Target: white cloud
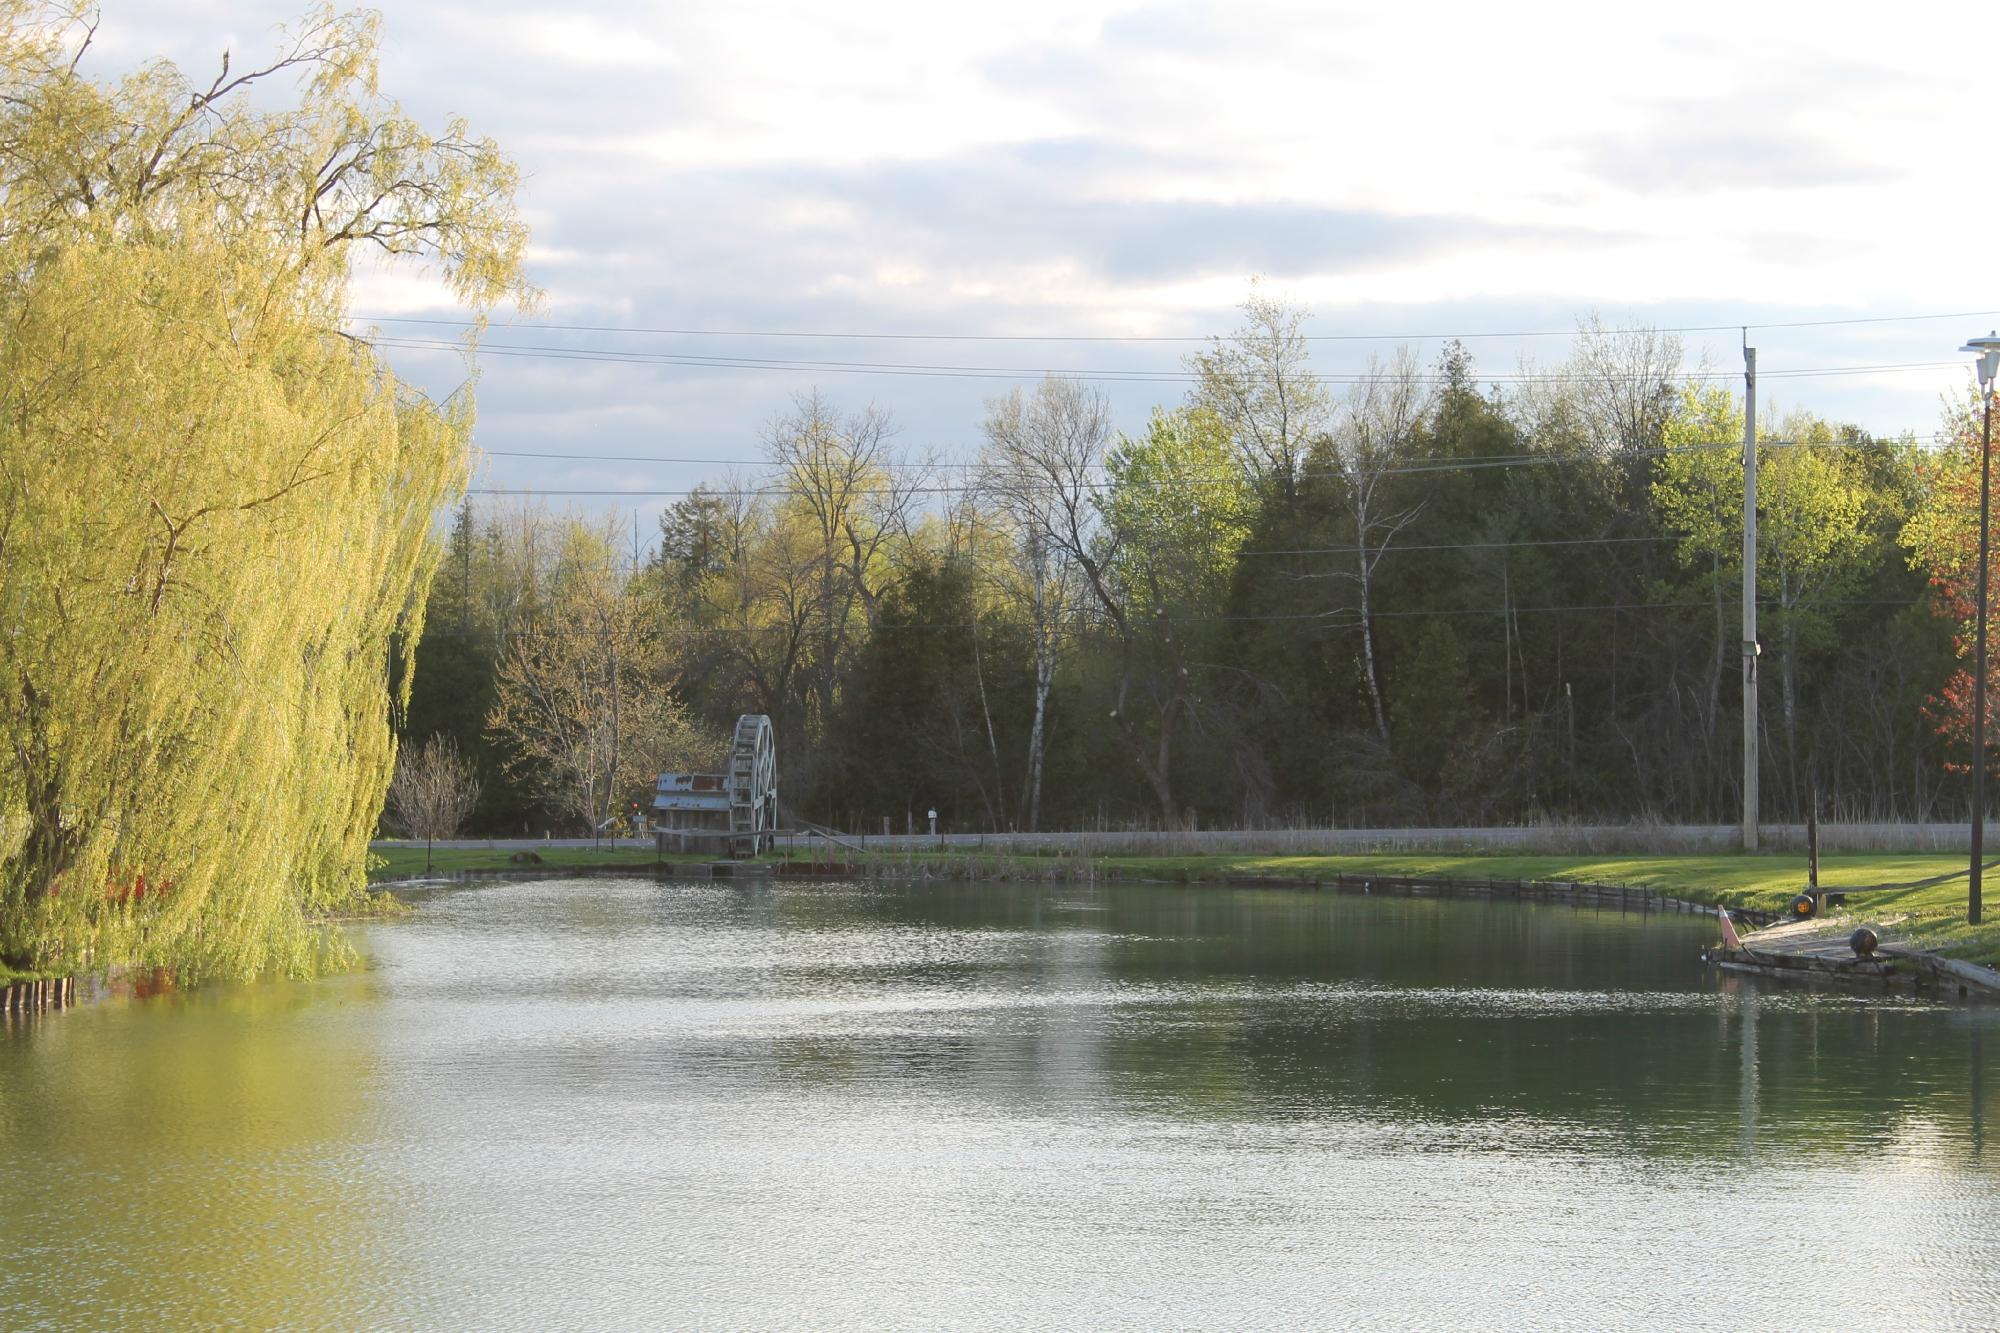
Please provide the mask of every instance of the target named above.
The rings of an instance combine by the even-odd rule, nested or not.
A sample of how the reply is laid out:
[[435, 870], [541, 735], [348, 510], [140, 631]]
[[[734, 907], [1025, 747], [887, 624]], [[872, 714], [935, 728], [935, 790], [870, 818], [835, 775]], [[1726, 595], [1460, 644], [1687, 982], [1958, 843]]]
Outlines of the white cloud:
[[684, 63], [673, 46], [649, 33], [643, 25], [606, 18], [572, 8], [546, 13], [514, 14], [484, 29], [490, 40], [532, 62], [551, 60], [593, 71], [661, 71], [679, 69]]
[[[817, 0], [575, 5], [401, 1], [387, 9], [384, 86], [428, 118], [458, 111], [520, 156], [550, 319], [655, 326], [1177, 334], [1226, 330], [1253, 268], [1317, 306], [1324, 329], [1559, 327], [1588, 307], [1693, 324], [2000, 307], [2000, 287], [1982, 275], [1981, 226], [1997, 212], [1993, 178], [1977, 166], [1986, 134], [1966, 113], [1986, 99], [1976, 17], [1961, 6], [1901, 5], [1893, 16], [1818, 4], [1687, 3], [1664, 10], [1593, 4], [1167, 3], [1025, 0], [986, 10], [925, 0], [830, 5]], [[710, 447], [752, 452], [758, 427], [795, 381], [785, 375], [513, 363], [489, 365], [481, 416], [485, 441], [588, 435], [609, 420], [697, 423]], [[105, 52], [118, 63], [161, 52], [206, 69], [230, 33], [264, 34], [296, 5], [158, 0], [105, 16]], [[1770, 365], [1938, 359], [1971, 331], [1951, 323], [1763, 334]], [[920, 437], [963, 438], [973, 430], [991, 382], [852, 378], [828, 383], [839, 397], [897, 405]], [[1788, 382], [1787, 394], [1878, 427], [1929, 426], [1946, 376]], [[376, 314], [426, 313], [444, 303], [436, 284], [370, 273], [357, 289], [357, 307]], [[982, 355], [1089, 366], [1105, 348], [1040, 346]], [[1135, 417], [1165, 388], [1120, 391]], [[1487, 365], [1507, 369], [1513, 348], [1480, 344]], [[1171, 365], [1172, 347], [1125, 351]], [[874, 360], [915, 357], [893, 343]]]

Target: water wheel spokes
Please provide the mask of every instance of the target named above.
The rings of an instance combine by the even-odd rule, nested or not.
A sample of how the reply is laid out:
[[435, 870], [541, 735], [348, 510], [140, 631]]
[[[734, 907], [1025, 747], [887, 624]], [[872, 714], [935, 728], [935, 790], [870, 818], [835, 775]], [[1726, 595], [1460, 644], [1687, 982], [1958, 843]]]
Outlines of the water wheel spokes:
[[772, 725], [767, 715], [743, 715], [738, 720], [729, 758], [728, 778], [730, 801], [730, 851], [732, 856], [755, 856], [773, 844], [776, 818], [775, 749]]

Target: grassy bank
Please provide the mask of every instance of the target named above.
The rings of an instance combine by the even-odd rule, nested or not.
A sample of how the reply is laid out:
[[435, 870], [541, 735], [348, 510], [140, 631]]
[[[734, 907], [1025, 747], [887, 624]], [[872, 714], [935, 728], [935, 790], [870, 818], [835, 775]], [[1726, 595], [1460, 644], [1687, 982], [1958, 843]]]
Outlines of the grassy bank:
[[[1371, 875], [1469, 880], [1551, 881], [1650, 887], [1666, 895], [1708, 904], [1782, 910], [1807, 882], [1806, 858], [1801, 855], [1512, 855], [1429, 853], [1338, 855], [1011, 856], [940, 853], [893, 854], [873, 859], [942, 875], [1036, 879], [1121, 879], [1197, 883], [1249, 878], [1308, 881]], [[1891, 927], [1917, 944], [1988, 965], [2000, 964], [2000, 869], [1989, 869], [1989, 921], [1976, 929], [1965, 925], [1966, 861], [1961, 855], [1934, 853], [1853, 853], [1821, 857], [1821, 885], [1855, 891], [1844, 911], [1828, 921], [1830, 931], [1858, 921]]]
[[[1333, 857], [1107, 858], [1107, 872], [1158, 878], [1217, 879], [1247, 875], [1310, 879], [1368, 873], [1465, 879], [1550, 880], [1651, 887], [1667, 895], [1704, 903], [1782, 910], [1808, 881], [1804, 856], [1713, 855], [1608, 857], [1416, 855]], [[1977, 929], [1966, 924], [1967, 863], [1962, 856], [1934, 854], [1852, 854], [1821, 857], [1821, 886], [1855, 890], [1845, 907], [1828, 920], [1828, 930], [1843, 931], [1861, 922], [1890, 927], [1916, 945], [1988, 965], [2000, 964], [2000, 872], [1990, 868], [1987, 920]]]
[[[1207, 880], [1246, 876], [1315, 879], [1370, 874], [1480, 880], [1566, 881], [1651, 887], [1673, 895], [1721, 905], [1781, 909], [1808, 881], [1804, 856], [1724, 855], [1591, 856], [1398, 853], [1374, 855], [1283, 856], [1129, 856], [1097, 858], [1104, 872], [1145, 878]], [[1821, 859], [1821, 884], [1855, 889], [1887, 883], [1906, 884], [1957, 874], [1956, 893], [1963, 899], [1965, 863], [1963, 858], [1933, 854], [1853, 854]], [[1936, 894], [1945, 885], [1903, 893]]]
[[[1075, 854], [1013, 855], [942, 851], [867, 855], [873, 866], [950, 878], [1052, 880], [1101, 879], [1198, 883], [1253, 878], [1315, 882], [1342, 875], [1578, 882], [1649, 887], [1667, 895], [1710, 904], [1781, 910], [1807, 882], [1806, 859], [1801, 855], [1526, 855], [1439, 853], [1308, 855], [1209, 854], [1084, 856]], [[1828, 922], [1832, 930], [1848, 919], [1892, 927], [1918, 944], [1986, 965], [2000, 965], [2000, 869], [1989, 869], [1989, 921], [1976, 929], [1965, 925], [1966, 859], [1953, 853], [1846, 853], [1821, 857], [1821, 884], [1855, 891], [1843, 915]], [[703, 855], [657, 855], [648, 848], [552, 848], [538, 851], [539, 863], [518, 864], [509, 850], [453, 848], [436, 850], [429, 861], [435, 874], [467, 870], [576, 870], [707, 862]], [[425, 874], [426, 850], [420, 845], [377, 848], [372, 880], [414, 879]], [[797, 851], [772, 858], [811, 861], [811, 854]]]

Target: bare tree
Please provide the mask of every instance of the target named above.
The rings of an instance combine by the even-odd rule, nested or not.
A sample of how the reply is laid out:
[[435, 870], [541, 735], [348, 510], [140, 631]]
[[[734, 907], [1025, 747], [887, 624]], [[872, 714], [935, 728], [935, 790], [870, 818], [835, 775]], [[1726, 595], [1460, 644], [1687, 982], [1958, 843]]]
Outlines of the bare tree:
[[813, 655], [813, 629], [822, 593], [823, 547], [803, 523], [792, 521], [767, 499], [737, 488], [728, 491], [718, 530], [722, 549], [718, 572], [701, 582], [702, 617], [723, 629], [720, 651], [728, 655], [741, 676], [751, 702], [778, 722], [777, 737], [791, 772], [802, 771], [800, 756], [805, 739], [808, 685]]
[[456, 835], [482, 792], [474, 762], [460, 752], [455, 741], [448, 735], [435, 735], [421, 745], [401, 751], [387, 795], [387, 810], [393, 822], [411, 838], [446, 839]]
[[658, 771], [679, 765], [701, 742], [669, 687], [667, 654], [647, 607], [629, 592], [616, 562], [621, 535], [615, 519], [594, 527], [572, 519], [561, 531], [562, 549], [543, 606], [514, 637], [500, 662], [488, 729], [508, 742], [515, 755], [508, 768], [540, 785], [551, 800], [595, 829], [607, 824], [619, 801], [650, 785]]
[[1020, 824], [1031, 833], [1042, 822], [1042, 759], [1048, 750], [1048, 696], [1056, 684], [1056, 669], [1084, 598], [1084, 572], [1077, 550], [1089, 550], [1094, 514], [1088, 507], [1087, 477], [1102, 458], [1110, 432], [1110, 415], [1102, 399], [1063, 381], [1064, 388], [1038, 388], [1033, 405], [1018, 390], [987, 405], [985, 451], [981, 453], [977, 487], [1003, 519], [1007, 559], [987, 568], [1025, 613], [1034, 648], [1034, 723], [1028, 727], [1028, 759], [1020, 793]]
[[893, 572], [889, 557], [898, 539], [906, 536], [926, 482], [926, 467], [896, 458], [888, 444], [894, 428], [890, 416], [874, 407], [843, 415], [816, 391], [796, 398], [791, 410], [768, 428], [765, 448], [776, 470], [781, 524], [790, 519], [803, 525], [810, 537], [817, 593], [811, 612], [812, 653], [807, 667], [814, 706], [810, 725], [821, 728], [832, 717], [836, 694], [859, 632], [879, 623], [879, 605]]
[[1174, 724], [1185, 705], [1185, 673], [1170, 667], [1165, 690], [1154, 690], [1156, 723], [1150, 739], [1135, 722], [1131, 701], [1138, 683], [1137, 641], [1140, 634], [1158, 634], [1171, 650], [1172, 632], [1160, 607], [1136, 624], [1126, 590], [1116, 572], [1124, 536], [1117, 525], [1103, 522], [1102, 476], [1112, 436], [1109, 406], [1101, 394], [1067, 379], [1043, 379], [1031, 396], [1018, 391], [989, 404], [981, 482], [999, 506], [1022, 522], [1031, 561], [1042, 561], [1048, 635], [1037, 664], [1039, 733], [1033, 742], [1028, 790], [1033, 816], [1038, 818], [1040, 756], [1046, 737], [1044, 680], [1052, 682], [1064, 620], [1081, 593], [1100, 610], [1119, 641], [1120, 669], [1110, 717], [1139, 770], [1153, 790], [1164, 821], [1171, 827], [1180, 821], [1172, 792], [1171, 767]]
[[1579, 322], [1577, 345], [1565, 370], [1592, 443], [1603, 452], [1642, 454], [1657, 449], [1680, 396], [1683, 379], [1683, 347], [1678, 337], [1649, 328], [1607, 330], [1597, 315]]
[[1254, 292], [1244, 303], [1245, 324], [1229, 337], [1215, 339], [1210, 350], [1191, 357], [1188, 364], [1198, 378], [1191, 401], [1215, 413], [1228, 431], [1259, 491], [1267, 498], [1292, 499], [1313, 442], [1327, 432], [1333, 416], [1333, 401], [1310, 365], [1310, 348], [1303, 329], [1309, 310]]
[[1421, 511], [1424, 502], [1402, 503], [1394, 498], [1390, 480], [1409, 458], [1415, 434], [1430, 404], [1413, 352], [1401, 348], [1387, 365], [1371, 362], [1368, 372], [1349, 392], [1327, 452], [1330, 471], [1337, 476], [1353, 529], [1355, 568], [1338, 576], [1357, 586], [1364, 669], [1377, 733], [1386, 746], [1389, 741], [1379, 646], [1374, 621], [1376, 567], [1397, 536]]
[[[1645, 327], [1610, 329], [1594, 314], [1578, 321], [1577, 341], [1568, 360], [1551, 372], [1522, 362], [1523, 377], [1513, 405], [1536, 450], [1615, 466], [1560, 467], [1553, 478], [1558, 503], [1571, 513], [1589, 516], [1575, 536], [1602, 538], [1648, 536], [1654, 467], [1685, 383], [1683, 349], [1678, 337]], [[1666, 573], [1666, 552], [1649, 542], [1604, 546], [1595, 565], [1597, 586], [1614, 602], [1627, 590]], [[1712, 564], [1710, 586], [1716, 626], [1702, 744], [1714, 752], [1721, 709], [1720, 682], [1734, 667], [1737, 642], [1724, 617], [1731, 595], [1719, 560]], [[1630, 651], [1627, 620], [1613, 613], [1609, 643], [1610, 722], [1632, 756], [1634, 781], [1645, 787], [1653, 782], [1647, 768], [1657, 748], [1635, 744], [1623, 729], [1632, 672], [1620, 669]], [[1696, 728], [1674, 728], [1672, 749]]]

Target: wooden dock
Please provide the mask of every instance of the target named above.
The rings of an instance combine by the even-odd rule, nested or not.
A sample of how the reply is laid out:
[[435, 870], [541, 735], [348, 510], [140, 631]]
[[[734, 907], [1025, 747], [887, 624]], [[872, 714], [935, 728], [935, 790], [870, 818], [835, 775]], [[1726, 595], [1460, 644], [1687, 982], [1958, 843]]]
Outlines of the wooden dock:
[[1822, 919], [1788, 921], [1761, 929], [1743, 938], [1739, 949], [1719, 948], [1708, 956], [1722, 969], [1782, 980], [1814, 982], [1872, 989], [1903, 988], [1919, 992], [1964, 998], [2000, 998], [2000, 972], [1917, 948], [1891, 928], [1870, 926], [1879, 938], [1872, 956], [1856, 956], [1848, 940], [1853, 928], [1866, 923], [1854, 919], [1835, 923]]

